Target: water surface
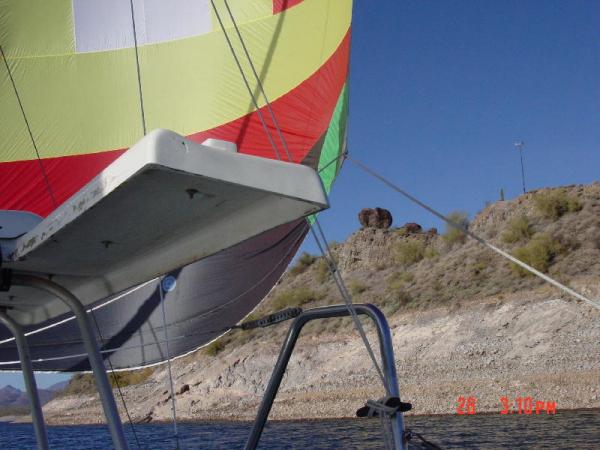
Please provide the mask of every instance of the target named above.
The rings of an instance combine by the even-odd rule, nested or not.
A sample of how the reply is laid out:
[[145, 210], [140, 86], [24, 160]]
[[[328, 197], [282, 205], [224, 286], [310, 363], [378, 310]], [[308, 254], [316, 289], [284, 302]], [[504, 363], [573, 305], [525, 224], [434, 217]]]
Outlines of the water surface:
[[[432, 416], [406, 417], [406, 425], [444, 448], [495, 449], [600, 449], [600, 410], [586, 411], [560, 411], [555, 415], [524, 416], [512, 415]], [[261, 449], [383, 449], [383, 444], [380, 423], [375, 419], [292, 421], [268, 423], [260, 443]], [[229, 449], [242, 448], [250, 429], [250, 423], [213, 422], [209, 423], [179, 423], [180, 449]], [[111, 449], [108, 432], [105, 426], [53, 426], [48, 428], [51, 449], [65, 450]], [[134, 427], [142, 450], [167, 450], [175, 448], [172, 424], [140, 424]], [[36, 449], [33, 431], [31, 424], [14, 424], [0, 423], [0, 449]], [[126, 433], [132, 450], [138, 447], [130, 426], [126, 426]]]

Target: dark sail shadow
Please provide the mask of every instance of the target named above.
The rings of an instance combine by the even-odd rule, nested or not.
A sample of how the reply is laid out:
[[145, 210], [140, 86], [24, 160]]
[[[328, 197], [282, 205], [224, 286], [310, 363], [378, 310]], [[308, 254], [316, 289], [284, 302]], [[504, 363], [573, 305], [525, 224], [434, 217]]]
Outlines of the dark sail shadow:
[[[102, 353], [103, 360], [108, 358], [128, 341], [138, 332], [142, 333], [141, 330], [144, 324], [148, 323], [162, 358], [162, 348], [152, 326], [149, 321], [149, 319], [156, 309], [160, 306], [161, 296], [159, 289], [162, 289], [159, 282], [155, 289], [149, 296], [140, 306], [128, 322], [123, 326], [119, 332], [112, 336], [107, 340], [103, 340], [101, 347], [101, 351], [113, 349], [113, 351]], [[89, 361], [85, 358], [65, 370], [68, 371], [81, 371], [90, 370]], [[182, 269], [179, 269], [169, 274], [177, 279]]]

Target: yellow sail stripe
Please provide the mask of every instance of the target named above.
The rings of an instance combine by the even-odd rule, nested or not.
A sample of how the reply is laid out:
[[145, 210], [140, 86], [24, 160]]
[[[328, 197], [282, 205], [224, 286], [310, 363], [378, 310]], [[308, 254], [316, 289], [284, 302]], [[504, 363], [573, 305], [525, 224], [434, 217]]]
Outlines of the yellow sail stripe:
[[[65, 156], [128, 147], [142, 135], [134, 49], [121, 50], [42, 57], [9, 57], [9, 62], [42, 157]], [[250, 99], [222, 33], [220, 30], [205, 35], [140, 47], [141, 74], [148, 130], [163, 127], [187, 134], [211, 128], [241, 117], [252, 109]], [[349, 29], [351, 16], [351, 0], [306, 0], [283, 14], [278, 14], [241, 24], [240, 28], [257, 70], [264, 75], [263, 83], [271, 101], [284, 95], [311, 75], [331, 56]], [[0, 69], [0, 134], [4, 142], [0, 148], [0, 162], [30, 159], [32, 155], [24, 133], [24, 125], [4, 70]], [[233, 39], [239, 56], [243, 55], [240, 43]], [[255, 88], [248, 65], [244, 64], [253, 88]], [[58, 46], [47, 50], [59, 51]]]

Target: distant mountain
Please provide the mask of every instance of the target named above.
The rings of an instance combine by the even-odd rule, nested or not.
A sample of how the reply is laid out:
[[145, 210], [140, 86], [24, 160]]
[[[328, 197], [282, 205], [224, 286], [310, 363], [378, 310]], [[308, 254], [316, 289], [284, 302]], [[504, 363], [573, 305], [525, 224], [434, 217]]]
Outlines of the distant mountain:
[[[0, 388], [0, 408], [7, 407], [28, 407], [29, 405], [26, 393], [10, 385]], [[62, 383], [58, 383], [52, 386], [48, 389], [38, 389], [38, 394], [42, 405], [48, 402], [56, 396], [57, 392], [61, 390], [61, 389], [58, 385]]]
[[[10, 385], [8, 385], [0, 389], [0, 406], [17, 406], [19, 400], [23, 393], [22, 391]], [[27, 402], [26, 398], [24, 402]]]

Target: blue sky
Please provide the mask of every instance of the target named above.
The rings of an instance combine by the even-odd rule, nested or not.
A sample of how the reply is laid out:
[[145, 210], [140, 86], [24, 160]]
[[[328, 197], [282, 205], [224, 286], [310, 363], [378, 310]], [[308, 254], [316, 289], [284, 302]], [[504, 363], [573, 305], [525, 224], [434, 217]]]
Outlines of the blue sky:
[[[489, 201], [496, 201], [503, 187], [508, 199], [521, 193], [520, 164], [514, 141], [525, 140], [524, 154], [527, 189], [600, 180], [600, 2], [586, 1], [378, 1], [356, 0], [354, 9], [350, 93], [350, 124], [348, 146], [351, 155], [370, 165], [413, 194], [444, 212], [466, 210], [473, 216]], [[440, 222], [347, 163], [333, 189], [330, 210], [321, 215], [328, 239], [341, 241], [358, 228], [357, 213], [361, 208], [379, 206], [392, 210], [395, 226], [411, 221], [444, 229]], [[310, 237], [305, 244], [305, 250], [318, 253]]]
[[[575, 0], [504, 1], [355, 0], [351, 61], [349, 151], [356, 158], [368, 164], [413, 194], [444, 212], [464, 209], [473, 216], [489, 201], [497, 201], [501, 187], [509, 198], [517, 196], [521, 189], [519, 156], [513, 145], [516, 140], [525, 140], [524, 159], [528, 189], [578, 183], [589, 183], [600, 179], [600, 2]], [[363, 207], [382, 207], [391, 209], [396, 226], [413, 220], [426, 226], [443, 227], [438, 221], [347, 163], [332, 190], [331, 209], [320, 216], [328, 239], [341, 241], [358, 228], [357, 213]], [[0, 374], [0, 385], [23, 386], [19, 374]], [[38, 383], [42, 388], [66, 377], [61, 375], [39, 374]], [[304, 250], [317, 253], [310, 236], [304, 245]]]

